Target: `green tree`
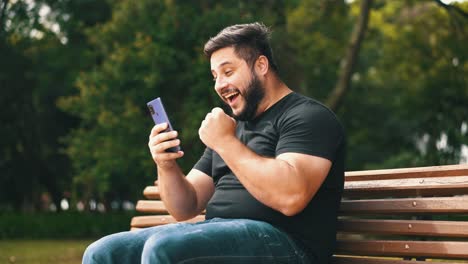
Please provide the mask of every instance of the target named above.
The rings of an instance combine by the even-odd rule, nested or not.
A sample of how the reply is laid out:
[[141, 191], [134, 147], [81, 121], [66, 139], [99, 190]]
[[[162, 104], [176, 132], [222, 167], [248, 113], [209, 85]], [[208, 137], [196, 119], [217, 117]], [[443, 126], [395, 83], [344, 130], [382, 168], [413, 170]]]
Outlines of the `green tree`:
[[76, 95], [63, 98], [60, 103], [61, 107], [81, 119], [81, 125], [69, 135], [67, 153], [72, 158], [78, 195], [86, 198], [95, 197], [109, 201], [117, 198], [134, 200], [144, 186], [156, 179], [154, 165], [147, 147], [148, 136], [153, 124], [146, 107], [146, 103], [156, 97], [162, 97], [174, 127], [179, 131], [186, 156], [180, 160], [181, 166], [187, 171], [196, 161], [204, 147], [199, 140], [197, 131], [203, 118], [212, 107], [220, 103], [214, 91], [208, 63], [202, 52], [203, 44], [213, 33], [230, 24], [257, 20], [261, 15], [266, 23], [284, 23], [283, 2], [260, 3], [247, 1], [212, 2], [208, 1], [193, 2], [173, 1], [128, 1], [116, 2], [112, 7], [112, 20], [96, 27], [88, 33], [95, 56], [103, 59], [93, 69], [82, 73], [76, 83], [78, 91]]
[[[453, 17], [432, 1], [419, 1], [401, 2], [379, 2], [372, 12], [369, 35], [363, 47], [363, 61], [354, 79], [352, 92], [348, 96], [344, 107], [339, 112], [343, 119], [349, 132], [349, 141], [350, 155], [348, 164], [350, 168], [373, 168], [423, 166], [458, 163], [461, 145], [468, 144], [466, 134], [461, 131], [462, 124], [467, 122], [468, 108], [467, 51], [463, 43], [467, 43], [466, 25], [468, 21], [464, 18], [465, 27], [461, 30], [452, 26]], [[448, 135], [447, 148], [441, 148], [439, 141], [442, 135]], [[468, 7], [466, 2], [463, 7]]]
[[[274, 28], [273, 42], [282, 76], [293, 89], [323, 101], [329, 97], [339, 78], [340, 66], [354, 26], [359, 18], [361, 1], [250, 1], [137, 1], [123, 0], [112, 4], [112, 19], [85, 32], [91, 46], [84, 53], [95, 59], [95, 64], [80, 74], [76, 82], [76, 94], [61, 98], [60, 107], [80, 119], [80, 126], [67, 136], [67, 153], [73, 162], [73, 174], [79, 197], [96, 197], [109, 200], [118, 198], [135, 200], [144, 186], [155, 180], [155, 168], [147, 149], [147, 136], [153, 124], [145, 103], [158, 96], [162, 97], [174, 127], [179, 130], [186, 156], [179, 161], [185, 171], [189, 170], [204, 149], [196, 134], [201, 120], [212, 107], [219, 104], [217, 95], [213, 92], [208, 62], [202, 55], [202, 46], [211, 35], [228, 25], [259, 20]], [[452, 27], [453, 17], [432, 1], [375, 1], [370, 13], [369, 30], [359, 54], [359, 61], [351, 78], [351, 87], [337, 112], [348, 133], [348, 169], [398, 167], [457, 163], [460, 146], [468, 142], [460, 128], [467, 117], [466, 49], [461, 45], [466, 42], [466, 27]], [[440, 148], [440, 135], [447, 135], [449, 148]]]
[[78, 6], [70, 1], [3, 1], [1, 14], [0, 61], [0, 81], [1, 118], [2, 128], [0, 132], [0, 169], [1, 173], [0, 182], [2, 189], [0, 193], [0, 206], [15, 209], [33, 210], [39, 207], [41, 193], [46, 192], [50, 194], [55, 203], [59, 204], [65, 190], [70, 190], [71, 177], [69, 160], [62, 150], [64, 146], [59, 139], [68, 133], [69, 129], [77, 124], [77, 119], [56, 108], [57, 97], [71, 93], [74, 80], [80, 68], [85, 67], [92, 59], [81, 52], [87, 47], [82, 30], [101, 21], [106, 18], [105, 5], [98, 1], [81, 1], [79, 6], [86, 6], [95, 8], [85, 14], [69, 12], [71, 6]]

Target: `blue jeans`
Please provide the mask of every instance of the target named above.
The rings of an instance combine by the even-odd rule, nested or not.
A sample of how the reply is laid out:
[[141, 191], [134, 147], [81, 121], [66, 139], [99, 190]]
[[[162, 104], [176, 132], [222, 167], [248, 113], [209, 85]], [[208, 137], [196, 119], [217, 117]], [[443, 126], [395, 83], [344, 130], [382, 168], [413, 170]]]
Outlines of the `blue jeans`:
[[302, 248], [284, 232], [265, 222], [243, 219], [225, 219], [216, 218], [193, 224], [187, 223], [171, 224], [132, 231], [117, 233], [104, 237], [88, 246], [83, 257], [83, 264], [100, 263], [161, 263], [165, 264], [174, 263], [186, 264], [201, 263], [250, 263], [254, 264], [267, 263], [311, 263]]

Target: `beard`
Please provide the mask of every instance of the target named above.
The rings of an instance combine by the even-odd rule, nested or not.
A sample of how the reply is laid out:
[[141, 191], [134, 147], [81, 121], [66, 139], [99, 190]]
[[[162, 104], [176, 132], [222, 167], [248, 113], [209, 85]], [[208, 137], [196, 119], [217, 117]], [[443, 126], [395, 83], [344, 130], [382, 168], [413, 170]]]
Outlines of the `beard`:
[[250, 121], [254, 119], [259, 105], [265, 95], [265, 90], [262, 84], [255, 73], [252, 73], [252, 77], [245, 91], [245, 94], [241, 94], [245, 100], [245, 105], [243, 110], [238, 114], [234, 114], [231, 108], [225, 103], [225, 107], [223, 107], [226, 113], [238, 121]]

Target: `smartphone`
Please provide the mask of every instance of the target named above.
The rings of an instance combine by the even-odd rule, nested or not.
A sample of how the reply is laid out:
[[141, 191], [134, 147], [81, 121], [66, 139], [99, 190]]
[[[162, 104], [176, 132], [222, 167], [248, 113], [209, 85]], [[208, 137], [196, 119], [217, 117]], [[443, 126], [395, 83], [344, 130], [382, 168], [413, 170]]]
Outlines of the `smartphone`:
[[[155, 124], [168, 123], [168, 128], [163, 132], [168, 132], [173, 130], [172, 126], [167, 115], [160, 97], [157, 98], [147, 103], [148, 108], [153, 119]], [[166, 152], [177, 152], [181, 150], [180, 146], [176, 146], [178, 147], [173, 147], [166, 150]]]

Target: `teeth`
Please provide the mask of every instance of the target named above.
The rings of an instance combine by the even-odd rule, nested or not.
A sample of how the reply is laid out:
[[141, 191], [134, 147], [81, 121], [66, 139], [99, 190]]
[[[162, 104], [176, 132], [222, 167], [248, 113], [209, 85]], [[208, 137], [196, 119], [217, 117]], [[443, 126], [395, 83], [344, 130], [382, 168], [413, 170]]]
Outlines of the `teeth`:
[[230, 92], [232, 93], [227, 93], [229, 94], [223, 96], [227, 99], [229, 99], [234, 96], [238, 94], [238, 92]]

